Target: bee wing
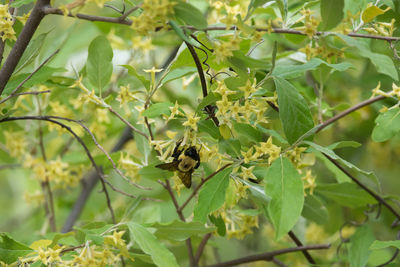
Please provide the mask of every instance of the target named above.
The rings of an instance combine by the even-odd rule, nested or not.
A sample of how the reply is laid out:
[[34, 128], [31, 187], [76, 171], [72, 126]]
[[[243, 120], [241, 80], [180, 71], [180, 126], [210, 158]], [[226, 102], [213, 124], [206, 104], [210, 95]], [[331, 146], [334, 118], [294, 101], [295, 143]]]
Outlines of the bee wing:
[[191, 187], [192, 177], [193, 170], [192, 170], [188, 172], [178, 172], [178, 176], [181, 180], [183, 184], [184, 184], [186, 188], [190, 188]]
[[179, 162], [174, 161], [170, 163], [165, 163], [157, 165], [155, 167], [165, 170], [172, 171], [176, 171], [178, 166]]

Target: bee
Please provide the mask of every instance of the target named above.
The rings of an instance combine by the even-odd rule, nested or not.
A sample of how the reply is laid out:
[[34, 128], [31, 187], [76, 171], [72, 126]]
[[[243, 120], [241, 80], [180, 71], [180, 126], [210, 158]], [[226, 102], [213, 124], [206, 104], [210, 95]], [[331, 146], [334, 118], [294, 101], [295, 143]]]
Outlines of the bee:
[[195, 146], [191, 146], [187, 148], [180, 149], [181, 141], [176, 144], [172, 155], [173, 161], [169, 163], [165, 163], [157, 165], [155, 167], [166, 170], [171, 171], [178, 171], [178, 176], [182, 182], [187, 188], [191, 188], [192, 176], [193, 170], [198, 168], [200, 164], [200, 158], [199, 153]]

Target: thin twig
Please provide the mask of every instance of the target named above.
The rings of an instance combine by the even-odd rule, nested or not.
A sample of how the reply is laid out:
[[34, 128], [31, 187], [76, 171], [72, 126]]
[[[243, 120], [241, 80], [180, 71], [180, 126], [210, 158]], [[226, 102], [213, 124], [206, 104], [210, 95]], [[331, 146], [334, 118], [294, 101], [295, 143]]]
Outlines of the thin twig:
[[[77, 14], [68, 13], [67, 16], [81, 19], [91, 21], [99, 21], [120, 24], [127, 25], [131, 25], [132, 21], [128, 19], [122, 20], [118, 18], [99, 16], [79, 13]], [[292, 29], [274, 28], [270, 29], [266, 27], [256, 27], [255, 30], [258, 31], [268, 32], [282, 34], [290, 34], [301, 35], [306, 36], [307, 34], [301, 31]], [[373, 35], [353, 33], [349, 33], [347, 36], [359, 38], [364, 38], [380, 40], [389, 41], [395, 41], [400, 40], [400, 37], [384, 36]], [[203, 32], [211, 31], [215, 31], [238, 30], [234, 26], [228, 29], [224, 26], [212, 26], [202, 29], [198, 29], [193, 26], [181, 26], [184, 28], [195, 31], [205, 31]], [[44, 14], [64, 15], [61, 9], [49, 7], [44, 7]], [[317, 36], [324, 36], [328, 35], [337, 34], [338, 33], [332, 32], [317, 31], [314, 35]]]
[[[49, 177], [46, 173], [45, 178], [45, 179], [41, 184], [43, 192], [43, 194], [48, 197], [45, 197], [45, 202], [44, 204], [47, 215], [49, 222], [50, 227], [52, 232], [56, 232], [56, 223], [53, 196], [50, 185]], [[39, 141], [39, 145], [43, 160], [46, 162], [47, 158], [44, 146], [43, 135], [43, 134], [41, 122], [40, 120], [38, 121], [39, 127], [38, 125]], [[38, 98], [37, 98], [39, 113], [40, 117], [42, 112], [41, 107], [40, 99]]]
[[288, 248], [278, 250], [264, 253], [247, 256], [233, 260], [219, 263], [212, 265], [207, 266], [210, 267], [219, 267], [234, 266], [240, 264], [251, 262], [260, 261], [272, 261], [276, 256], [300, 251], [313, 250], [317, 250], [328, 249], [330, 248], [330, 244], [323, 244], [321, 245], [311, 245], [298, 247]]
[[0, 170], [7, 169], [9, 169], [21, 167], [21, 164], [17, 163], [11, 163], [13, 164], [8, 164], [0, 165]]
[[209, 233], [205, 235], [204, 236], [199, 245], [197, 249], [197, 251], [195, 257], [195, 261], [198, 263], [208, 241], [211, 238], [212, 234], [213, 233]]
[[397, 212], [386, 200], [376, 193], [370, 189], [365, 185], [362, 183], [355, 177], [339, 164], [339, 162], [332, 158], [328, 155], [324, 153], [321, 153], [337, 167], [343, 172], [354, 182], [374, 198], [380, 203], [386, 207], [396, 218], [400, 220], [400, 213]]
[[[298, 247], [303, 247], [303, 245], [302, 243], [294, 233], [293, 231], [289, 231], [288, 233], [289, 237], [293, 240]], [[302, 252], [304, 256], [310, 264], [316, 264], [315, 260], [312, 257], [307, 250], [302, 250]]]
[[24, 84], [36, 73], [47, 63], [61, 50], [59, 49], [58, 49], [54, 52], [45, 60], [31, 73], [8, 95], [10, 96], [8, 96], [2, 100], [0, 100], [0, 104], [5, 102], [9, 99], [13, 97]]
[[[51, 122], [58, 125], [66, 130], [72, 134], [79, 143], [80, 143], [96, 171], [101, 179], [104, 193], [105, 193], [106, 197], [107, 204], [113, 221], [115, 224], [115, 217], [114, 212], [111, 206], [111, 202], [105, 184], [109, 185], [111, 189], [115, 191], [125, 195], [130, 195], [121, 191], [113, 186], [110, 182], [106, 180], [99, 166], [97, 165], [88, 148], [81, 138], [68, 126], [56, 120], [43, 116], [22, 116], [20, 117], [7, 117], [0, 120], [0, 123], [9, 121], [24, 120], [41, 120]], [[134, 197], [136, 196], [131, 196]]]
[[359, 103], [357, 105], [353, 106], [342, 112], [327, 120], [320, 125], [316, 132], [316, 133], [322, 130], [331, 124], [335, 122], [345, 116], [361, 108], [383, 99], [387, 97], [380, 95], [375, 97], [374, 97]]
[[124, 21], [129, 15], [141, 7], [142, 6], [138, 5], [133, 7], [127, 11], [117, 19], [121, 20], [119, 21]]
[[128, 121], [124, 118], [118, 113], [110, 107], [107, 109], [113, 114], [116, 116], [125, 124], [135, 132], [143, 136], [147, 139], [149, 139], [149, 137], [143, 132], [139, 130], [135, 127]]
[[[168, 179], [167, 178], [165, 183], [159, 180], [158, 182], [167, 190], [170, 196], [175, 207], [177, 213], [180, 219], [184, 222], [186, 221], [182, 211], [180, 208], [178, 203]], [[189, 237], [187, 240], [186, 238], [186, 244], [188, 251], [189, 260], [190, 264], [191, 267], [196, 267], [198, 266], [197, 262], [193, 253], [193, 249], [192, 245], [191, 240]]]
[[[70, 231], [77, 220], [87, 201], [97, 182], [101, 179], [96, 171], [92, 169], [92, 171], [85, 175], [84, 174], [85, 179], [82, 178], [82, 190], [76, 200], [74, 205], [69, 214], [62, 228], [61, 233], [65, 233]], [[121, 136], [111, 150], [111, 152], [115, 152], [122, 149], [122, 148], [128, 141], [132, 139], [132, 135], [131, 131], [129, 127], [125, 127], [125, 128]]]
[[126, 181], [130, 184], [140, 189], [147, 190], [151, 190], [151, 188], [145, 187], [144, 187], [133, 182], [121, 172], [111, 157], [108, 153], [98, 142], [95, 136], [94, 135], [87, 126], [80, 121], [63, 117], [55, 116], [47, 116], [45, 117], [56, 119], [65, 120], [67, 121], [76, 123], [80, 125], [91, 137], [96, 146], [103, 152], [109, 161], [112, 165], [113, 169]]
[[225, 165], [204, 179], [202, 179], [197, 187], [196, 186], [191, 194], [184, 203], [180, 206], [179, 210], [180, 212], [183, 211], [183, 210], [191, 200], [193, 198], [194, 198], [197, 193], [204, 184], [205, 183], [217, 174], [231, 165], [232, 164], [227, 164]]
[[50, 5], [50, 0], [38, 0], [33, 8], [29, 17], [11, 50], [5, 62], [0, 70], [0, 95], [2, 95], [4, 89], [10, 78], [21, 58], [31, 39], [39, 25], [45, 14], [43, 11], [44, 7]]

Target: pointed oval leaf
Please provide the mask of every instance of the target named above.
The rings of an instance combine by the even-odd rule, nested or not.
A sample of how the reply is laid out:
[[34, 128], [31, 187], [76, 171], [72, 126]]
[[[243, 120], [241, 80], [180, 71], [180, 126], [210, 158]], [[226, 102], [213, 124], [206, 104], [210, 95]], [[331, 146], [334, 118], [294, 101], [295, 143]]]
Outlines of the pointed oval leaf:
[[195, 206], [194, 211], [194, 220], [199, 221], [205, 223], [207, 219], [208, 214], [216, 210], [222, 206], [225, 200], [225, 196], [226, 190], [229, 184], [229, 178], [233, 168], [227, 168], [217, 174], [212, 178], [204, 184], [199, 194], [198, 201]]
[[271, 200], [268, 206], [268, 213], [276, 231], [276, 239], [279, 239], [290, 231], [300, 217], [303, 208], [304, 198], [303, 183], [299, 174], [296, 169], [287, 158], [280, 157], [279, 159], [275, 160], [267, 170], [266, 175], [264, 179], [265, 183], [265, 192], [267, 196], [271, 197]]
[[400, 131], [400, 108], [396, 106], [396, 108], [391, 109], [383, 113], [379, 114], [375, 121], [375, 126], [371, 135], [372, 139], [376, 142], [382, 142], [387, 140], [391, 138], [395, 135]]
[[375, 239], [371, 229], [366, 225], [364, 225], [357, 229], [356, 233], [352, 236], [350, 248], [349, 253], [350, 267], [363, 267], [367, 265], [368, 259], [371, 252], [369, 248]]
[[280, 119], [283, 125], [283, 127], [286, 137], [290, 144], [292, 144], [297, 141], [299, 137], [300, 137], [314, 127], [314, 123], [308, 106], [305, 100], [292, 84], [280, 77], [274, 77], [274, 79], [278, 96], [279, 114]]
[[343, 18], [344, 14], [343, 13], [344, 4], [344, 0], [321, 0], [320, 7], [321, 16], [322, 20], [322, 29], [325, 30], [329, 30], [333, 28], [339, 24]]
[[90, 81], [92, 85], [96, 87], [96, 89], [100, 91], [107, 85], [110, 80], [113, 69], [112, 61], [113, 55], [113, 51], [111, 46], [109, 42], [106, 37], [100, 35], [93, 40], [90, 44], [88, 50], [88, 57], [86, 65], [86, 70]]
[[127, 223], [129, 231], [130, 231], [131, 239], [135, 241], [139, 246], [146, 254], [150, 255], [153, 261], [157, 266], [174, 267], [179, 267], [179, 266], [175, 257], [173, 253], [166, 248], [164, 244], [159, 241], [156, 237], [143, 226], [139, 224], [132, 222]]

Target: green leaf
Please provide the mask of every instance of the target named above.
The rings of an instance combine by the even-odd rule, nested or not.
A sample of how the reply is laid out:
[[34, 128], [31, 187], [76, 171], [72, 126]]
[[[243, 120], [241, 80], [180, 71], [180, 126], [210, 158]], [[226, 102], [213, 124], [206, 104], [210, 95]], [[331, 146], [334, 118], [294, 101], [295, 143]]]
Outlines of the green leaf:
[[192, 40], [188, 38], [184, 32], [175, 21], [171, 20], [170, 19], [169, 23], [171, 27], [180, 38], [186, 42], [194, 46], [197, 46]]
[[371, 245], [369, 249], [373, 250], [382, 249], [390, 247], [392, 247], [400, 249], [400, 240], [395, 240], [385, 241], [375, 240]]
[[[149, 140], [143, 136], [135, 132], [133, 133], [136, 146], [139, 152], [144, 156], [144, 160], [141, 161], [146, 163], [148, 162], [148, 158], [150, 154], [151, 150], [150, 143], [149, 145]], [[143, 125], [136, 124], [136, 128], [143, 132], [147, 132], [147, 128]]]
[[389, 56], [373, 52], [371, 50], [367, 44], [363, 41], [341, 34], [336, 33], [334, 34], [338, 36], [343, 40], [349, 45], [359, 50], [359, 55], [370, 60], [374, 65], [378, 72], [386, 75], [392, 78], [397, 81], [398, 79], [398, 74], [395, 66], [392, 59]]
[[196, 222], [191, 222], [173, 221], [168, 223], [154, 223], [149, 226], [156, 229], [155, 235], [160, 238], [173, 240], [180, 241], [184, 241], [192, 236], [199, 235], [203, 235], [212, 232], [216, 229], [213, 227], [205, 227], [204, 223]]
[[174, 69], [169, 72], [165, 77], [162, 82], [165, 84], [169, 82], [180, 78], [193, 73], [197, 72], [197, 69], [194, 67], [183, 67], [175, 69]]
[[17, 0], [13, 2], [12, 1], [11, 7], [18, 8], [24, 5], [30, 4], [31, 3], [35, 1], [33, 0]]
[[222, 137], [217, 126], [210, 120], [202, 120], [197, 123], [199, 131], [199, 132], [203, 132], [208, 134], [215, 139], [219, 140], [223, 138]]
[[320, 195], [333, 200], [341, 205], [352, 208], [363, 207], [369, 204], [373, 204], [377, 202], [374, 198], [355, 184], [348, 182], [337, 184], [326, 184], [324, 185], [320, 184], [316, 187], [315, 192]]
[[378, 117], [376, 118], [375, 123], [376, 124], [374, 128], [371, 136], [374, 141], [377, 142], [382, 142], [387, 140], [391, 138], [397, 134], [400, 130], [400, 108], [396, 107], [388, 110], [386, 112], [380, 113]]
[[174, 4], [174, 12], [177, 18], [178, 18], [182, 20], [187, 24], [193, 26], [198, 29], [200, 30], [206, 28], [208, 24], [205, 15], [202, 14], [201, 11], [192, 5], [188, 3], [179, 1], [175, 6]]
[[262, 141], [262, 136], [260, 132], [249, 124], [239, 123], [233, 123], [233, 126], [238, 135], [249, 141], [260, 142]]
[[202, 100], [199, 104], [196, 110], [196, 112], [198, 112], [202, 111], [205, 107], [214, 103], [218, 100], [222, 98], [217, 95], [212, 93], [209, 93], [206, 97], [202, 99]]
[[361, 144], [355, 141], [341, 141], [337, 142], [326, 147], [332, 150], [342, 148], [348, 147], [357, 148], [361, 146]]
[[283, 21], [286, 22], [286, 20], [288, 12], [288, 1], [286, 0], [278, 0], [277, 3], [278, 6], [282, 17]]
[[362, 15], [362, 19], [364, 23], [367, 23], [371, 21], [377, 16], [385, 13], [386, 11], [387, 10], [383, 10], [378, 7], [374, 5], [371, 5], [363, 11]]
[[[71, 231], [72, 232], [62, 233], [55, 234], [53, 238], [52, 237], [52, 242], [49, 246], [49, 247], [53, 247], [58, 244], [61, 239], [68, 238], [75, 236], [75, 233]], [[76, 244], [74, 245], [79, 245], [76, 240]]]
[[90, 44], [88, 50], [88, 57], [86, 67], [87, 74], [90, 81], [92, 85], [96, 87], [96, 89], [100, 91], [107, 85], [110, 80], [113, 70], [112, 60], [113, 56], [113, 51], [111, 46], [109, 42], [106, 37], [100, 35], [93, 40]]
[[329, 214], [326, 208], [322, 202], [314, 195], [307, 195], [305, 199], [304, 207], [302, 211], [302, 216], [307, 219], [315, 222], [319, 224], [324, 224], [328, 222], [329, 220]]
[[28, 254], [32, 252], [33, 250], [27, 246], [17, 241], [12, 238], [6, 233], [0, 233], [0, 239], [1, 237], [0, 246], [0, 261], [1, 261], [7, 264], [10, 264], [18, 260], [18, 258]]
[[43, 33], [41, 34], [32, 41], [30, 42], [22, 56], [14, 72], [14, 74], [18, 73], [20, 71], [35, 60], [39, 54], [40, 51], [44, 44], [44, 42], [47, 36], [50, 31], [49, 32]]
[[128, 74], [133, 76], [137, 78], [148, 91], [150, 87], [150, 81], [145, 78], [145, 76], [141, 75], [137, 72], [135, 68], [129, 65], [120, 65], [123, 67], [127, 69], [128, 70]]
[[349, 182], [351, 182], [351, 179], [342, 171], [336, 166], [327, 158], [321, 153], [317, 151], [314, 153], [318, 159], [322, 161], [322, 162], [332, 174], [334, 174], [338, 183]]
[[154, 263], [158, 266], [163, 266], [167, 267], [174, 266], [180, 267], [179, 266], [175, 257], [165, 246], [165, 245], [158, 240], [154, 235], [141, 225], [130, 221], [127, 225], [131, 235], [131, 239], [135, 241], [139, 246], [146, 254], [150, 255]]
[[344, 0], [321, 0], [320, 6], [320, 10], [322, 21], [322, 30], [326, 31], [331, 29], [338, 25], [341, 21], [342, 21], [343, 17]]
[[[60, 72], [64, 72], [67, 71], [63, 68], [54, 68], [46, 66], [44, 66], [36, 72], [31, 78], [24, 83], [23, 88], [28, 88], [33, 86], [34, 85], [43, 83], [49, 79], [54, 73]], [[11, 80], [8, 82], [4, 90], [4, 95], [8, 95], [24, 80], [31, 74], [29, 73], [24, 73], [16, 76]]]
[[336, 64], [331, 64], [321, 59], [317, 58], [313, 58], [307, 62], [303, 64], [295, 65], [279, 65], [275, 67], [272, 73], [273, 76], [277, 76], [286, 78], [287, 79], [295, 78], [304, 75], [305, 72], [310, 70], [314, 70], [319, 66], [322, 64], [332, 68], [332, 72], [335, 71], [344, 71], [353, 66], [349, 62], [345, 62]]
[[278, 96], [279, 114], [280, 119], [283, 125], [284, 132], [289, 143], [292, 144], [300, 137], [315, 126], [308, 106], [305, 100], [292, 84], [282, 78], [278, 77], [274, 77], [274, 79]]
[[398, 73], [392, 59], [389, 56], [373, 52], [368, 49], [361, 49], [360, 54], [361, 56], [369, 58], [376, 68], [378, 72], [387, 75], [397, 81], [398, 81]]
[[209, 215], [209, 218], [212, 223], [217, 227], [217, 231], [218, 235], [223, 236], [227, 235], [226, 234], [226, 226], [224, 221], [221, 216], [216, 217], [213, 215]]
[[241, 144], [239, 140], [235, 139], [226, 139], [219, 141], [219, 152], [223, 154], [224, 153], [226, 153], [232, 156], [233, 157], [240, 157], [241, 155]]
[[361, 173], [369, 178], [377, 185], [378, 189], [380, 189], [380, 183], [378, 179], [374, 173], [372, 172], [365, 171], [359, 168], [353, 164], [343, 159], [330, 149], [329, 148], [320, 146], [312, 142], [307, 141], [303, 141], [303, 143], [310, 145], [310, 146], [324, 154], [325, 154], [334, 159], [345, 165], [345, 166], [358, 172]]
[[271, 197], [271, 200], [268, 206], [268, 213], [272, 223], [276, 231], [276, 239], [278, 240], [289, 232], [295, 224], [299, 218], [303, 209], [304, 199], [303, 183], [297, 170], [287, 158], [280, 157], [279, 159], [275, 160], [267, 170], [264, 180], [265, 184], [265, 192], [267, 196]]
[[162, 114], [168, 115], [168, 117], [171, 113], [170, 109], [169, 108], [174, 106], [175, 105], [169, 102], [160, 102], [162, 103], [157, 103], [153, 104], [142, 113], [142, 117], [143, 116], [150, 118], [154, 118], [159, 116]]
[[375, 239], [375, 238], [370, 228], [366, 224], [357, 229], [356, 233], [351, 237], [351, 243], [349, 251], [349, 255], [350, 267], [363, 267], [367, 265], [369, 255], [372, 252], [368, 249]]
[[243, 76], [246, 76], [248, 68], [253, 69], [266, 69], [271, 66], [270, 65], [269, 63], [264, 61], [252, 58], [246, 55], [241, 51], [238, 50], [233, 52], [233, 56], [228, 58], [229, 63], [233, 66], [231, 67], [234, 68], [238, 73], [239, 74]]
[[204, 184], [200, 191], [199, 195], [198, 200], [194, 208], [194, 220], [199, 221], [205, 224], [208, 214], [216, 210], [222, 206], [225, 200], [225, 192], [228, 187], [229, 182], [229, 178], [233, 168], [228, 168], [223, 170], [217, 174]]

